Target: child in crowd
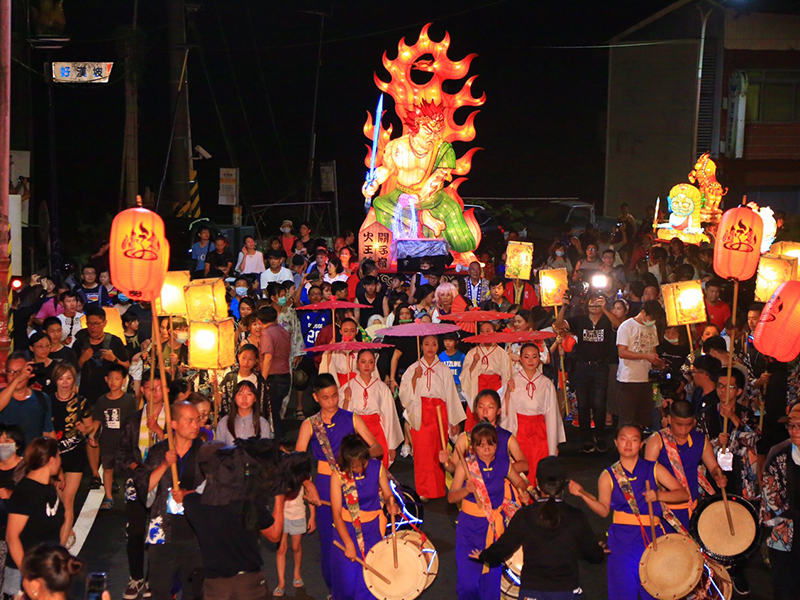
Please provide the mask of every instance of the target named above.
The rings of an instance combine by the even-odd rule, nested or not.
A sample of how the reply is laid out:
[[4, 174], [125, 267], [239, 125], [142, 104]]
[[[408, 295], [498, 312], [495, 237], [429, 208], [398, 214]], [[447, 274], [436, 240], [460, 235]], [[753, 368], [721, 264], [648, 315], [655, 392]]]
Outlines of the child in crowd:
[[48, 317], [43, 322], [43, 330], [49, 338], [51, 343], [49, 357], [54, 360], [59, 361], [63, 361], [73, 365], [77, 370], [79, 367], [79, 363], [77, 355], [73, 349], [63, 344], [62, 339], [63, 328], [60, 320], [56, 317]]
[[208, 442], [214, 440], [214, 432], [212, 427], [208, 423], [212, 408], [212, 403], [207, 397], [201, 394], [192, 392], [189, 396], [187, 400], [190, 404], [194, 405], [197, 409], [199, 414], [200, 437], [204, 442]]
[[100, 458], [103, 469], [103, 483], [105, 496], [100, 506], [101, 511], [113, 508], [114, 502], [113, 497], [114, 465], [116, 449], [120, 440], [122, 423], [131, 415], [137, 411], [137, 404], [134, 396], [124, 392], [123, 388], [128, 372], [122, 365], [112, 364], [108, 369], [105, 380], [109, 388], [107, 393], [99, 397], [92, 411], [92, 416], [99, 429]]
[[244, 343], [238, 351], [238, 369], [227, 373], [219, 385], [221, 398], [220, 405], [220, 415], [226, 415], [230, 412], [233, 405], [234, 390], [237, 384], [242, 381], [250, 381], [257, 389], [257, 402], [261, 414], [269, 414], [266, 403], [266, 388], [264, 378], [257, 372], [259, 352], [257, 347], [249, 343]]
[[443, 341], [445, 350], [440, 353], [439, 360], [447, 366], [451, 370], [462, 404], [468, 404], [468, 399], [463, 395], [460, 378], [466, 356], [464, 353], [459, 350], [457, 346], [459, 339], [458, 333], [453, 332], [443, 335]]
[[[305, 487], [300, 485], [294, 495], [286, 496], [284, 506], [284, 528], [281, 541], [277, 549], [276, 560], [278, 583], [273, 593], [273, 597], [280, 597], [285, 594], [286, 582], [285, 578], [286, 562], [286, 556], [290, 538], [294, 562], [293, 587], [298, 588], [305, 586], [301, 575], [302, 557], [302, 536], [307, 533], [311, 535], [316, 529], [316, 507], [312, 504], [308, 504], [308, 519], [306, 515]], [[298, 482], [310, 481], [311, 475], [310, 464], [305, 453], [297, 453], [293, 452], [294, 443], [288, 440], [281, 440], [280, 445], [280, 450], [286, 454], [285, 463]]]
[[140, 343], [139, 328], [140, 322], [138, 316], [133, 313], [126, 312], [121, 318], [124, 329], [125, 342], [126, 348], [131, 358], [131, 363], [128, 373], [132, 382], [133, 394], [137, 399], [141, 397], [141, 378], [144, 367], [144, 363], [151, 344], [151, 340], [147, 339]]
[[217, 426], [215, 439], [227, 445], [233, 444], [236, 439], [245, 439], [253, 437], [264, 438], [272, 438], [272, 431], [268, 422], [260, 416], [261, 412], [257, 399], [258, 392], [256, 387], [250, 380], [242, 380], [233, 387], [233, 399], [236, 409], [221, 419]]

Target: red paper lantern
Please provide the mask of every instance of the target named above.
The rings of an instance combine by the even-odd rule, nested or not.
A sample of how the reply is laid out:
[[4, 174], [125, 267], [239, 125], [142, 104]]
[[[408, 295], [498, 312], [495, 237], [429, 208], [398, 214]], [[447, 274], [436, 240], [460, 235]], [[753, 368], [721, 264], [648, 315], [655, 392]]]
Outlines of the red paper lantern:
[[780, 362], [792, 362], [800, 353], [800, 281], [789, 281], [780, 285], [764, 308], [754, 333], [754, 342], [756, 347], [761, 353], [774, 358]]
[[718, 276], [728, 279], [735, 279], [741, 281], [749, 279], [755, 274], [759, 262], [763, 228], [763, 222], [760, 216], [748, 207], [739, 207], [728, 210], [724, 213], [718, 229], [714, 250], [714, 269]]
[[111, 230], [109, 255], [111, 280], [116, 288], [133, 300], [152, 300], [159, 295], [165, 279], [169, 261], [169, 245], [166, 239], [164, 224], [160, 216], [154, 212], [140, 207], [136, 207], [121, 212], [114, 218]]

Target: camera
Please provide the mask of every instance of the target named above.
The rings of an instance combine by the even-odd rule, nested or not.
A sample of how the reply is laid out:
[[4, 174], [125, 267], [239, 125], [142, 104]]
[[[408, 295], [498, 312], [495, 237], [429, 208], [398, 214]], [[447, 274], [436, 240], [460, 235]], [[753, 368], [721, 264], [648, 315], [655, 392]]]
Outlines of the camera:
[[194, 148], [195, 152], [201, 157], [205, 159], [209, 159], [212, 158], [212, 155], [200, 145], [196, 145]]
[[648, 378], [650, 382], [659, 384], [660, 385], [665, 384], [672, 383], [673, 378], [673, 374], [669, 368], [663, 369], [650, 369], [648, 372]]

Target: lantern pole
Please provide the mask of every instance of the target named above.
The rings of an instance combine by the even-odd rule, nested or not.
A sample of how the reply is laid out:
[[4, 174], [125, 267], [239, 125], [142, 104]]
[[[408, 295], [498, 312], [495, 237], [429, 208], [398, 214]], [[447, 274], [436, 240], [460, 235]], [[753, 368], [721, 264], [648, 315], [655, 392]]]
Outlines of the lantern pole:
[[153, 320], [151, 328], [152, 334], [150, 353], [150, 387], [151, 391], [150, 398], [147, 402], [147, 407], [148, 415], [150, 418], [154, 417], [153, 412], [153, 407], [152, 392], [154, 385], [155, 377], [156, 355], [156, 345], [160, 344], [160, 339], [158, 336], [158, 332], [157, 323]]
[[[732, 368], [734, 345], [734, 339], [732, 336], [729, 351], [727, 370], [727, 382], [725, 394], [725, 401], [728, 405], [730, 397], [730, 384], [732, 373]], [[739, 279], [733, 279], [734, 283], [734, 291], [732, 309], [732, 314], [731, 318], [733, 330], [735, 331], [736, 325], [736, 314], [738, 307]], [[727, 437], [728, 423], [728, 417], [726, 416], [723, 421], [723, 432]], [[727, 451], [728, 444], [726, 443], [723, 450]]]
[[218, 381], [218, 373], [217, 369], [211, 369], [211, 383], [213, 392], [214, 408], [214, 414], [213, 421], [215, 430], [218, 423], [220, 409], [221, 407], [221, 399]]
[[[164, 405], [168, 446], [170, 451], [175, 450], [174, 438], [173, 440], [171, 421], [171, 410], [169, 401], [164, 358], [162, 345], [159, 343], [156, 348], [158, 359], [160, 376], [162, 388], [162, 393], [164, 397]], [[179, 489], [180, 483], [176, 464], [172, 464], [171, 469], [173, 484], [173, 489]], [[157, 323], [157, 313], [155, 305], [155, 299], [152, 300], [151, 305], [152, 316], [154, 323]], [[151, 378], [152, 376], [152, 368], [151, 370]]]
[[690, 358], [691, 362], [694, 362], [694, 352], [693, 339], [691, 331], [691, 325], [687, 323], [686, 326], [689, 347], [690, 353]]

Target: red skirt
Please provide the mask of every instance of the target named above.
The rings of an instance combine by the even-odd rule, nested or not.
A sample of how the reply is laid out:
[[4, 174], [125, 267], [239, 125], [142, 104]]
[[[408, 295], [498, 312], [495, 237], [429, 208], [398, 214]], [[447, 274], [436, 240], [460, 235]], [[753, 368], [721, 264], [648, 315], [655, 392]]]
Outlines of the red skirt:
[[419, 430], [411, 429], [411, 434], [413, 445], [415, 489], [418, 494], [430, 499], [442, 497], [446, 494], [445, 473], [439, 461], [439, 452], [443, 450], [438, 425], [437, 406], [441, 407], [442, 423], [447, 433], [448, 423], [447, 407], [443, 399], [423, 397], [421, 408], [421, 425]]
[[549, 455], [549, 451], [545, 421], [543, 415], [525, 415], [517, 414], [518, 427], [516, 436], [522, 451], [526, 458], [529, 467], [528, 476], [532, 485], [536, 486], [536, 471], [538, 462]]
[[388, 445], [383, 428], [382, 427], [379, 414], [373, 414], [365, 415], [359, 415], [375, 438], [377, 442], [383, 449], [383, 455], [382, 460], [384, 467], [388, 469], [389, 465], [389, 459], [388, 454], [389, 450]]
[[[500, 374], [482, 374], [478, 376], [478, 392], [488, 389], [498, 391], [502, 385], [502, 380]], [[478, 420], [472, 412], [470, 404], [474, 402], [475, 398], [468, 398], [466, 416], [465, 431], [470, 432], [474, 427]]]

